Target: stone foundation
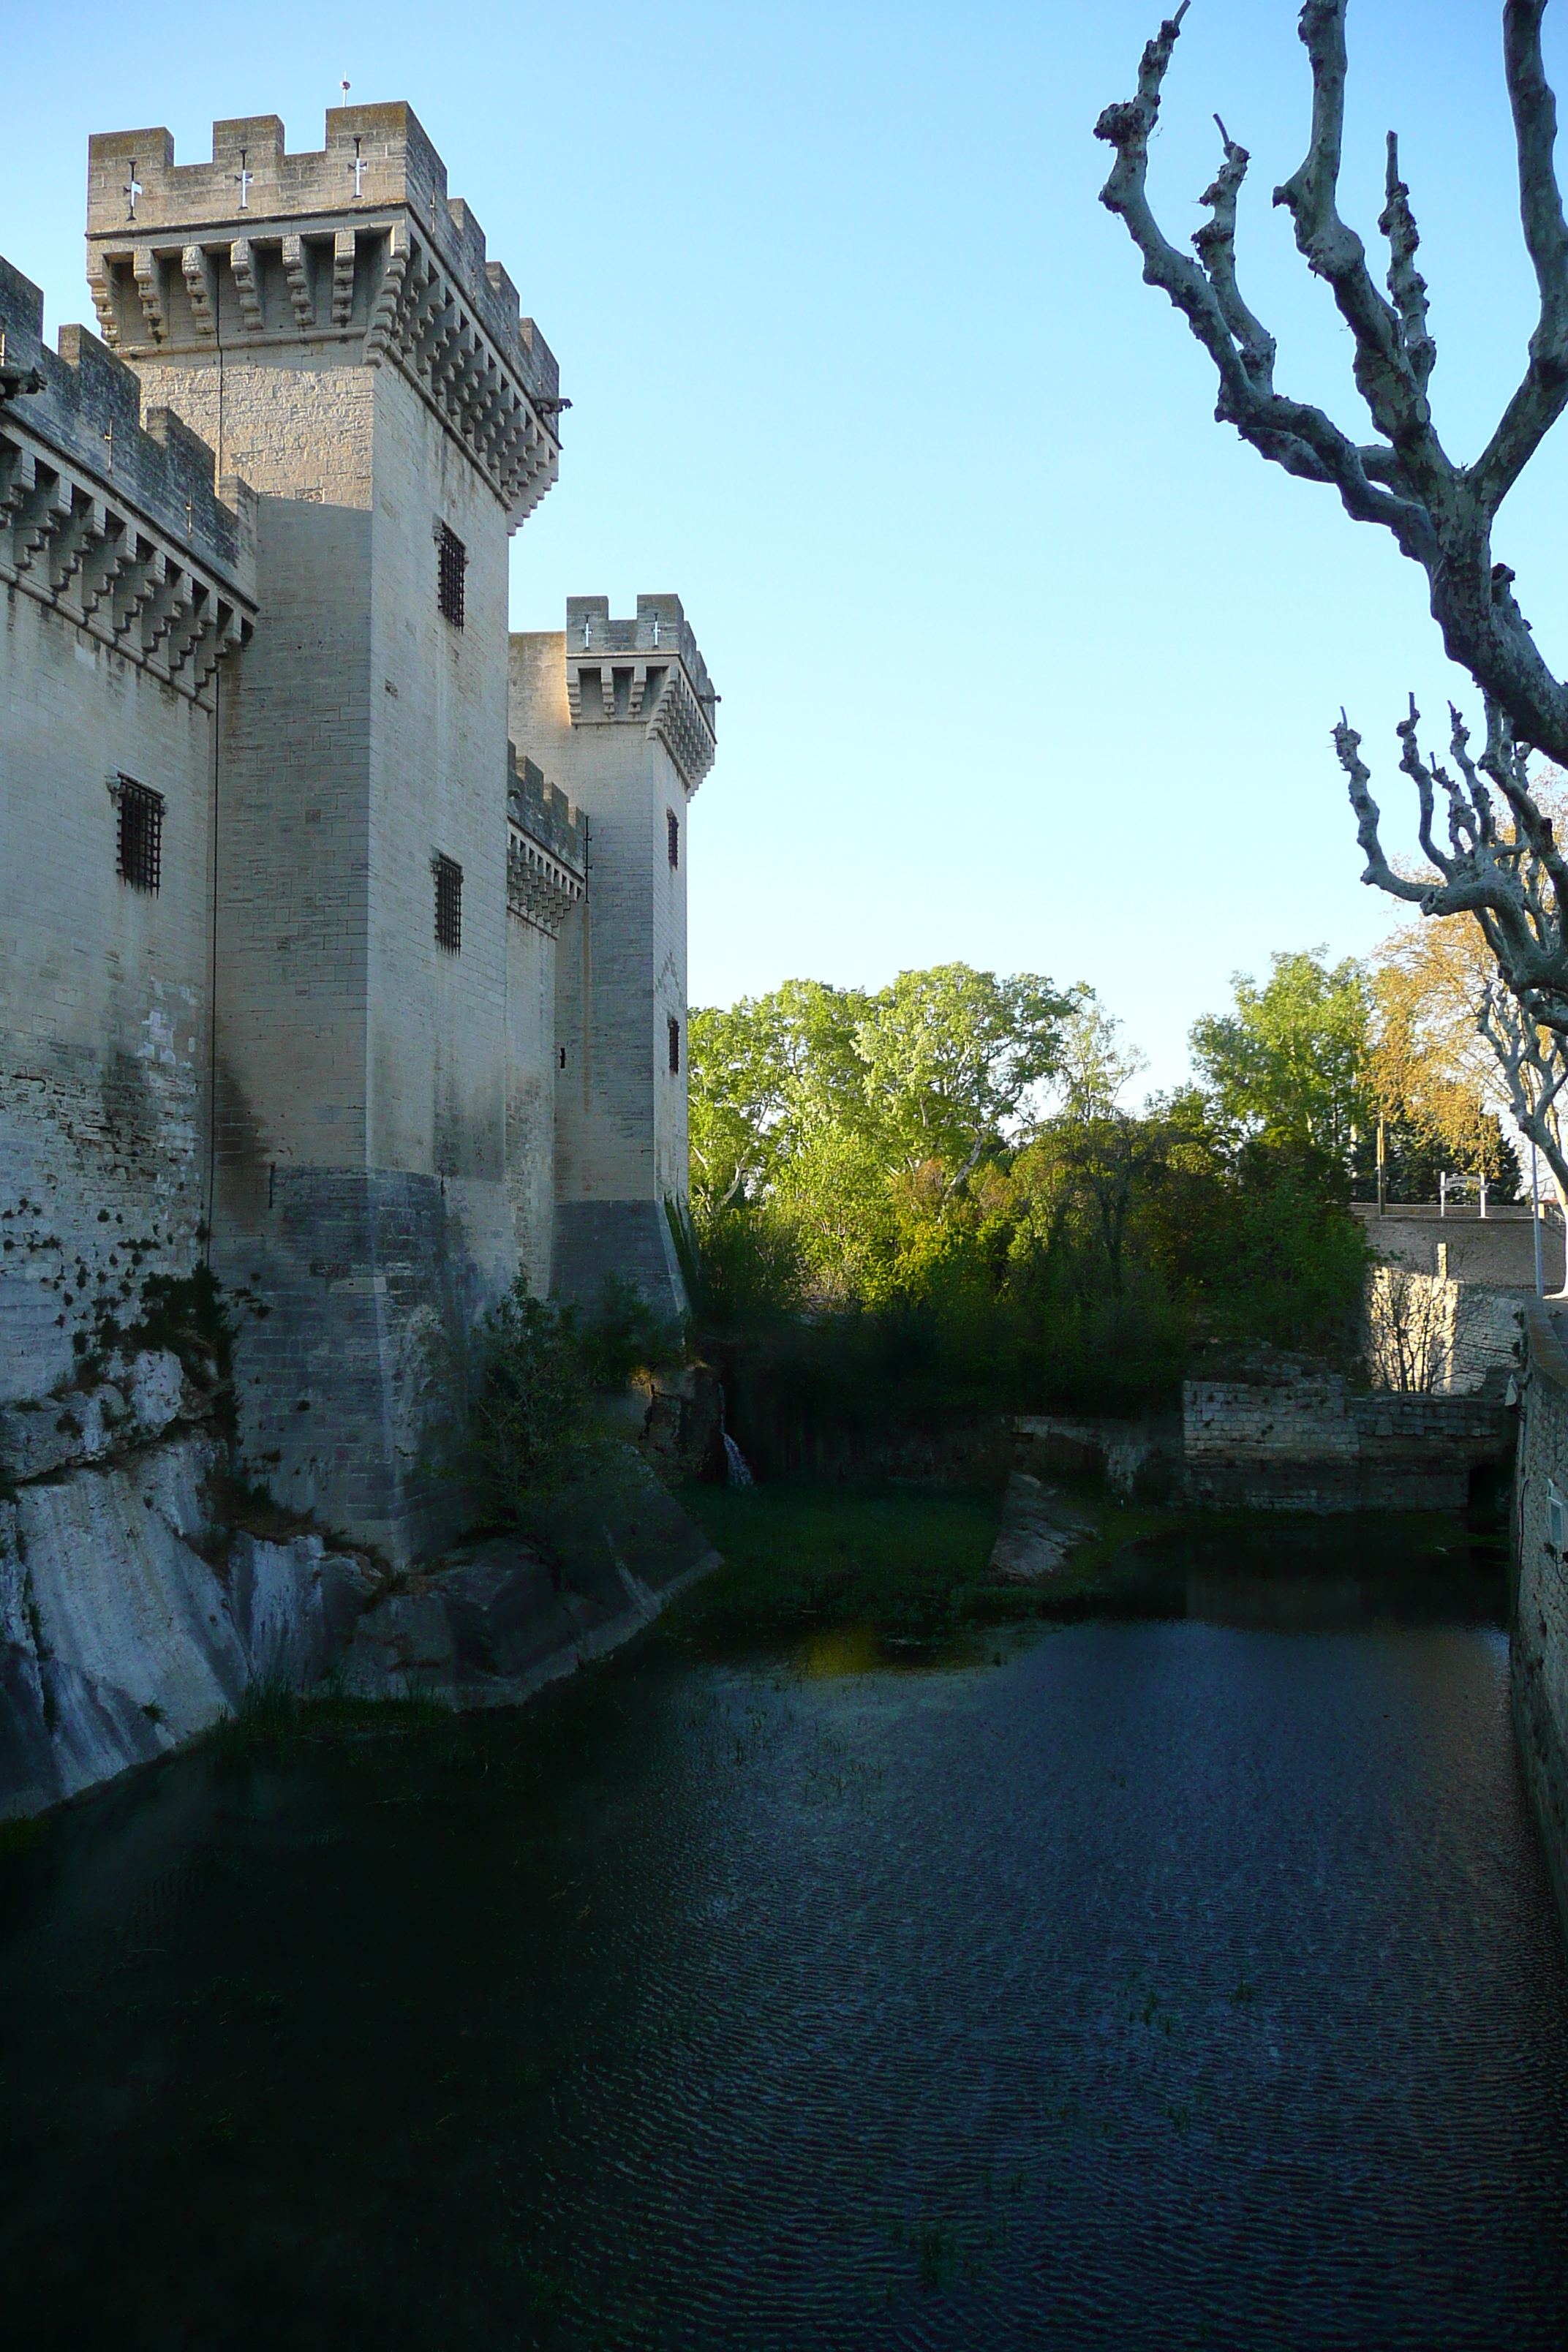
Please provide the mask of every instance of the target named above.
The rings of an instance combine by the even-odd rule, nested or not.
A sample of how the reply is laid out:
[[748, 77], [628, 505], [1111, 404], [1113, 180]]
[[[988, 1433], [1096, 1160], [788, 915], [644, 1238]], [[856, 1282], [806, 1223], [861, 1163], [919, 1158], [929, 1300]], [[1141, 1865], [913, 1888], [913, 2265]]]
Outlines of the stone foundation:
[[686, 1584], [719, 1563], [704, 1535], [629, 1449], [620, 1469], [561, 1512], [545, 1546], [494, 1538], [420, 1578], [392, 1580], [368, 1554], [337, 1549], [313, 1528], [266, 1538], [230, 1524], [229, 1448], [211, 1428], [173, 1419], [151, 1443], [132, 1443], [136, 1428], [188, 1395], [173, 1358], [144, 1357], [141, 1382], [101, 1383], [90, 1399], [53, 1400], [38, 1416], [7, 1412], [3, 1433], [38, 1419], [24, 1434], [47, 1470], [14, 1486], [0, 1507], [0, 1820], [37, 1813], [166, 1756], [233, 1715], [255, 1688], [308, 1693], [338, 1677], [350, 1694], [374, 1699], [423, 1696], [457, 1707], [510, 1706], [636, 1633]]
[[653, 1201], [560, 1202], [554, 1213], [553, 1289], [560, 1297], [592, 1305], [602, 1292], [606, 1276], [616, 1275], [632, 1283], [661, 1315], [685, 1317], [690, 1310], [663, 1205]]

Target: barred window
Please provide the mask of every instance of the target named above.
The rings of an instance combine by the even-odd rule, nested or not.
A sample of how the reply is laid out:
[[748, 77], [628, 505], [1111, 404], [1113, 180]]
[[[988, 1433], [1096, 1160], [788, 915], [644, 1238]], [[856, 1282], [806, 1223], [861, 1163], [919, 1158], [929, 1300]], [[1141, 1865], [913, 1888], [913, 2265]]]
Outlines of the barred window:
[[671, 869], [678, 868], [679, 861], [679, 822], [673, 811], [667, 811], [668, 845], [668, 860]]
[[441, 614], [458, 629], [465, 626], [465, 580], [467, 555], [465, 544], [444, 522], [438, 531], [438, 600]]
[[452, 953], [459, 953], [461, 945], [462, 869], [459, 864], [444, 856], [437, 856], [433, 862], [435, 880], [435, 937], [439, 947]]
[[118, 824], [117, 863], [120, 877], [134, 887], [155, 894], [160, 889], [162, 828], [165, 803], [162, 794], [122, 775], [119, 778], [116, 796]]
[[673, 1075], [679, 1074], [680, 1067], [680, 1033], [679, 1022], [671, 1015], [668, 1020], [668, 1050], [669, 1072]]

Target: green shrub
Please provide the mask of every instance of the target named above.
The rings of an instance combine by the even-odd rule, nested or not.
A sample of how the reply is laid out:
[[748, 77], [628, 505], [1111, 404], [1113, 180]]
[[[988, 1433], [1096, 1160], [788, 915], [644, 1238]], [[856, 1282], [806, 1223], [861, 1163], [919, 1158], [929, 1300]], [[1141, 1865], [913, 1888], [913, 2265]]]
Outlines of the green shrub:
[[508, 1294], [481, 1318], [475, 1330], [468, 1388], [466, 1455], [488, 1516], [524, 1525], [567, 1489], [603, 1466], [608, 1445], [597, 1422], [593, 1388], [575, 1308], [534, 1298], [520, 1274]]
[[578, 1355], [591, 1387], [603, 1390], [622, 1390], [634, 1375], [681, 1357], [685, 1351], [685, 1334], [678, 1318], [659, 1316], [635, 1284], [613, 1273], [605, 1278], [601, 1295], [591, 1315], [575, 1330]]

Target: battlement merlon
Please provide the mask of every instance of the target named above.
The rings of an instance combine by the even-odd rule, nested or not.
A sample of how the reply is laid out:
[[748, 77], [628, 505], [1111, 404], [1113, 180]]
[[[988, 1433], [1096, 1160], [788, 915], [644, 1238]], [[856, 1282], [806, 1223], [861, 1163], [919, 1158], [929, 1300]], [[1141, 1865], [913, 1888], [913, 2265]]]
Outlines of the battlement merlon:
[[484, 232], [461, 200], [447, 198], [446, 168], [410, 107], [404, 103], [330, 110], [323, 150], [289, 155], [279, 117], [245, 118], [214, 124], [212, 162], [175, 165], [173, 138], [163, 127], [96, 135], [89, 141], [88, 277], [105, 341], [136, 362], [265, 353], [270, 346], [337, 345], [345, 358], [397, 365], [480, 467], [516, 527], [555, 480], [559, 454], [559, 366], [502, 267], [487, 259]]
[[515, 745], [508, 740], [508, 813], [510, 824], [529, 835], [535, 844], [573, 870], [577, 880], [586, 876], [587, 821], [584, 814], [562, 790], [547, 780], [533, 760], [519, 754]]
[[257, 606], [258, 501], [237, 476], [216, 480], [214, 451], [166, 407], [143, 408], [140, 380], [82, 327], [63, 328], [57, 355], [42, 341], [43, 304], [39, 289], [0, 257], [0, 583], [50, 605], [70, 622], [184, 694], [199, 699], [220, 660], [249, 635]]
[[715, 757], [717, 694], [678, 595], [638, 595], [636, 619], [614, 619], [605, 597], [568, 597], [565, 646], [567, 695], [573, 727], [636, 722], [665, 744], [689, 794], [696, 793]]
[[519, 758], [514, 745], [508, 741], [508, 807], [507, 894], [510, 912], [555, 939], [565, 919], [586, 897], [587, 821], [582, 812], [546, 778], [531, 760]]

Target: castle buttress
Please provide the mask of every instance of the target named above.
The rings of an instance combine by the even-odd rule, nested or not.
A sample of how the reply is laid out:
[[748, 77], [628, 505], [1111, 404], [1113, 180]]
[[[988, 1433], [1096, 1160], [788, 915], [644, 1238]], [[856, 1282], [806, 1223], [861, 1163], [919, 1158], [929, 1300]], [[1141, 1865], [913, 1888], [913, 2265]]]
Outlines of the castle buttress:
[[148, 1270], [187, 1273], [203, 1248], [229, 1291], [251, 1298], [237, 1356], [239, 1468], [287, 1504], [407, 1559], [441, 1539], [454, 1506], [429, 1454], [448, 1352], [521, 1266], [533, 1288], [590, 1296], [609, 1271], [629, 1273], [665, 1307], [681, 1302], [662, 1204], [685, 1193], [685, 893], [687, 800], [712, 760], [714, 696], [677, 599], [639, 598], [637, 623], [612, 623], [603, 600], [574, 600], [565, 635], [507, 640], [506, 542], [557, 478], [562, 404], [556, 362], [406, 105], [332, 110], [322, 152], [289, 155], [276, 117], [216, 124], [212, 163], [179, 165], [162, 129], [89, 142], [89, 278], [104, 341], [72, 329], [47, 352], [36, 289], [0, 268], [0, 578], [7, 597], [0, 727], [9, 837], [1, 1170], [9, 1250], [0, 1269], [0, 1402], [46, 1396]]

